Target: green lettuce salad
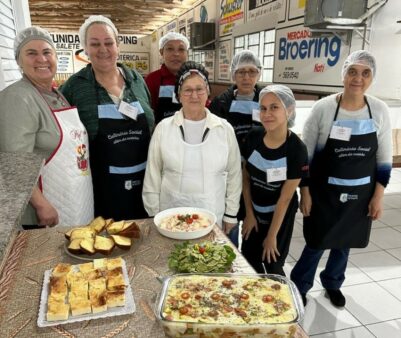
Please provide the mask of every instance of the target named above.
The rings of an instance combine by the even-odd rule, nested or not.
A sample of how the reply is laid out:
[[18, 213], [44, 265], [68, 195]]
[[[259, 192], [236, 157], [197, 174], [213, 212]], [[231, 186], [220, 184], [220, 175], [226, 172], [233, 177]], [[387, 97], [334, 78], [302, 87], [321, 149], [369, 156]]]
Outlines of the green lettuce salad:
[[181, 244], [176, 244], [175, 247], [168, 257], [168, 262], [169, 268], [178, 272], [190, 273], [197, 272], [201, 273], [214, 272], [227, 272], [230, 268], [232, 263], [236, 257], [236, 255], [233, 250], [229, 245], [222, 245], [208, 241], [200, 243], [195, 243], [185, 242]]

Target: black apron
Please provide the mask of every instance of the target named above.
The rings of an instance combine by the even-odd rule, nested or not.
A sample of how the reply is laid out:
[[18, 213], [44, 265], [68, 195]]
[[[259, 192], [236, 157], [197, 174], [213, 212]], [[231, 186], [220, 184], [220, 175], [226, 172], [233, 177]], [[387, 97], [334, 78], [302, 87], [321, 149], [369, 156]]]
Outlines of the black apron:
[[[237, 100], [233, 99], [230, 105], [229, 112], [226, 117], [228, 122], [232, 125], [234, 130], [235, 134], [240, 150], [242, 157], [243, 155], [243, 149], [245, 142], [246, 137], [252, 127], [260, 124], [254, 121], [253, 120], [253, 111], [255, 110], [259, 111], [259, 103], [254, 101]], [[240, 207], [237, 216], [237, 220], [244, 220], [246, 213], [245, 208], [245, 204], [244, 199], [241, 193], [240, 200]]]
[[255, 111], [259, 112], [259, 103], [254, 101], [237, 100], [233, 99], [230, 105], [229, 112], [226, 118], [229, 123], [233, 126], [236, 137], [241, 151], [247, 135], [252, 127], [256, 126], [260, 126], [260, 123], [253, 120], [253, 112]]
[[365, 101], [369, 111], [369, 119], [363, 120], [337, 120], [341, 99], [340, 95], [333, 123], [338, 126], [352, 128], [352, 132], [349, 141], [340, 140], [329, 137], [324, 148], [321, 152], [316, 152], [310, 167], [310, 191], [312, 199], [312, 206], [310, 216], [304, 218], [304, 234], [308, 247], [316, 249], [329, 249], [362, 248], [368, 245], [372, 223], [372, 219], [368, 215], [368, 205], [374, 192], [376, 181], [376, 154], [378, 147], [376, 130], [369, 105], [365, 97]]
[[142, 190], [148, 150], [150, 139], [150, 133], [145, 114], [139, 102], [131, 91], [127, 97], [124, 94], [124, 101], [136, 108], [138, 113], [136, 121], [122, 114], [114, 103], [102, 102], [99, 93], [100, 88], [96, 85], [99, 121], [98, 126], [98, 133], [90, 147], [94, 161], [91, 164], [94, 174], [95, 215], [106, 218], [112, 218], [116, 221], [121, 220], [138, 219], [148, 217], [143, 205], [142, 196]]
[[175, 85], [163, 85], [163, 78], [161, 85], [159, 89], [159, 93], [158, 104], [155, 110], [155, 122], [156, 124], [165, 118], [174, 115], [176, 111], [181, 110], [181, 104], [178, 102], [176, 102], [174, 90]]

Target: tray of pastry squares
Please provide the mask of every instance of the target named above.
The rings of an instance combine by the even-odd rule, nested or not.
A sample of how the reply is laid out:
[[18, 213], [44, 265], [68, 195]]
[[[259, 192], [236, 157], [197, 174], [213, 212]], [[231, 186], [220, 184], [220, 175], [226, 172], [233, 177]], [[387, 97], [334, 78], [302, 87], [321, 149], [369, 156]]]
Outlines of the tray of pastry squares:
[[125, 261], [120, 257], [116, 258], [106, 258], [96, 259], [87, 263], [75, 265], [64, 263], [57, 264], [53, 269], [45, 271], [38, 316], [37, 325], [40, 327], [45, 327], [93, 319], [109, 317], [135, 313], [135, 304], [129, 280]]

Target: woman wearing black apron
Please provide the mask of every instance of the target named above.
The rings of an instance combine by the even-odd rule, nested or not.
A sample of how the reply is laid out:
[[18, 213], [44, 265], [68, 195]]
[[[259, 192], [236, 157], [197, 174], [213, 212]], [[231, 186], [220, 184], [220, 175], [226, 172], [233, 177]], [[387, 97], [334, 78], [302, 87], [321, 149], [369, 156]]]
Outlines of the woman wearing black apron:
[[169, 32], [159, 39], [159, 51], [163, 61], [163, 63], [159, 69], [148, 74], [145, 80], [151, 95], [151, 104], [154, 111], [155, 120], [156, 124], [165, 118], [174, 115], [176, 111], [180, 110], [181, 106], [176, 97], [174, 92], [175, 88], [176, 76], [180, 68], [188, 59], [189, 40], [183, 35], [176, 32]]
[[117, 62], [119, 52], [117, 31], [114, 25], [109, 19], [102, 16], [90, 16], [80, 28], [80, 39], [91, 62], [84, 68], [69, 78], [61, 89], [69, 102], [77, 106], [80, 117], [89, 134], [89, 152], [93, 175], [95, 215], [116, 220], [135, 219], [147, 217], [142, 200], [142, 189], [151, 130], [154, 122], [153, 115], [150, 105], [150, 96], [146, 86], [140, 74]]
[[382, 215], [384, 190], [389, 180], [392, 165], [391, 128], [388, 110], [384, 102], [365, 94], [375, 76], [376, 66], [374, 57], [368, 51], [356, 51], [349, 55], [344, 64], [342, 73], [344, 86], [343, 93], [332, 95], [321, 100], [315, 104], [303, 130], [303, 139], [308, 148], [310, 164], [310, 179], [302, 183], [301, 194], [301, 210], [304, 216], [304, 233], [306, 244], [301, 256], [291, 273], [291, 278], [301, 292], [304, 304], [306, 304], [306, 293], [312, 288], [314, 278], [319, 261], [325, 249], [330, 249], [330, 254], [325, 268], [320, 274], [320, 280], [333, 306], [344, 307], [346, 300], [340, 289], [345, 279], [345, 274], [350, 248], [363, 248], [368, 246], [372, 221], [377, 219]]
[[[230, 70], [231, 74], [231, 78], [234, 84], [220, 95], [215, 97], [209, 106], [210, 111], [218, 116], [227, 120], [233, 127], [240, 149], [243, 160], [243, 147], [247, 136], [252, 127], [261, 126], [259, 119], [259, 94], [262, 89], [257, 83], [260, 78], [262, 66], [258, 57], [251, 50], [243, 50], [235, 55], [232, 60]], [[239, 223], [232, 228], [228, 236], [233, 243], [238, 247], [239, 241]], [[243, 198], [241, 195], [240, 208], [237, 217], [241, 223], [245, 216], [245, 207]]]
[[285, 275], [283, 268], [288, 253], [292, 235], [295, 217], [298, 207], [298, 198], [296, 190], [302, 178], [307, 177], [308, 173], [308, 160], [306, 147], [296, 134], [287, 129], [293, 126], [295, 119], [295, 99], [292, 92], [288, 87], [281, 85], [270, 85], [260, 91], [260, 120], [263, 126], [253, 128], [249, 133], [244, 144], [243, 191], [246, 212], [242, 230], [242, 253], [257, 272], [264, 272]]

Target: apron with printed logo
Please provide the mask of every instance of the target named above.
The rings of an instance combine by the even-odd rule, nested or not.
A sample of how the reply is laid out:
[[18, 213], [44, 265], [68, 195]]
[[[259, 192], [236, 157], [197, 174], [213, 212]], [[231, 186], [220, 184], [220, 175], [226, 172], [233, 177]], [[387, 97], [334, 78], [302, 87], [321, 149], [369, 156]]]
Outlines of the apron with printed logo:
[[41, 173], [40, 182], [40, 186], [43, 194], [57, 211], [59, 218], [59, 225], [63, 226], [80, 225], [84, 225], [90, 223], [94, 216], [94, 207], [92, 181], [91, 171], [89, 163], [89, 153], [88, 136], [85, 128], [80, 120], [76, 107], [57, 110], [52, 110], [53, 115], [59, 128], [60, 134], [60, 140], [58, 146], [47, 160]]
[[[310, 191], [312, 199], [312, 206], [309, 218], [304, 216], [304, 235], [308, 246], [317, 249], [327, 249], [362, 248], [368, 245], [372, 223], [372, 219], [368, 215], [368, 205], [375, 189], [376, 157], [378, 146], [376, 131], [369, 104], [365, 98], [369, 113], [369, 119], [357, 120], [337, 120], [341, 100], [341, 96], [337, 106], [331, 133], [323, 150], [315, 154], [310, 167]], [[348, 137], [341, 136], [348, 133]]]
[[[99, 120], [98, 133], [95, 139], [91, 142], [92, 162], [94, 180], [95, 214], [107, 218], [112, 218], [116, 221], [121, 220], [138, 219], [148, 217], [142, 202], [142, 192], [143, 182], [146, 165], [148, 148], [150, 140], [150, 132], [144, 111], [139, 101], [131, 95], [132, 102], [122, 101], [119, 106], [112, 103], [101, 103], [98, 93], [98, 114]], [[120, 112], [124, 103], [124, 113]]]
[[174, 91], [175, 85], [163, 85], [162, 83], [159, 89], [159, 93], [158, 104], [155, 110], [155, 122], [156, 124], [165, 118], [174, 115], [176, 111], [180, 110], [181, 105], [176, 98]]

